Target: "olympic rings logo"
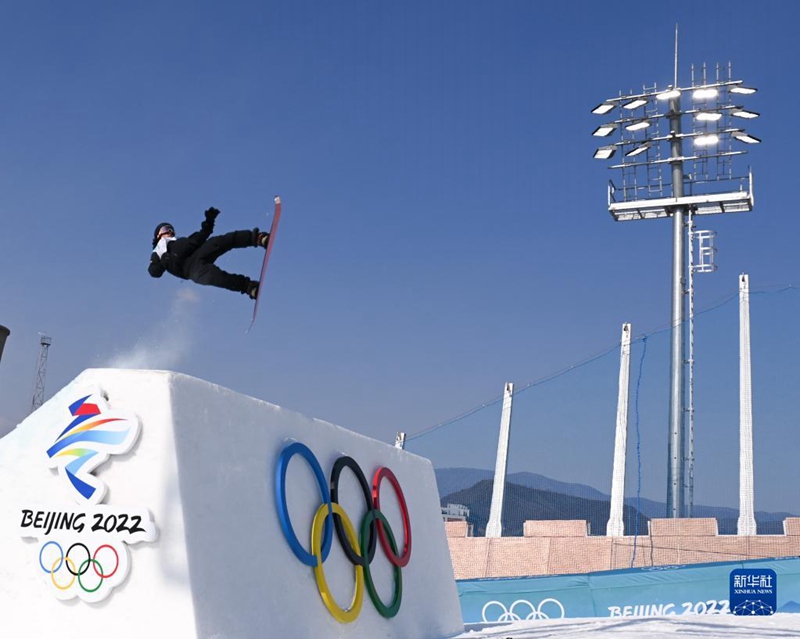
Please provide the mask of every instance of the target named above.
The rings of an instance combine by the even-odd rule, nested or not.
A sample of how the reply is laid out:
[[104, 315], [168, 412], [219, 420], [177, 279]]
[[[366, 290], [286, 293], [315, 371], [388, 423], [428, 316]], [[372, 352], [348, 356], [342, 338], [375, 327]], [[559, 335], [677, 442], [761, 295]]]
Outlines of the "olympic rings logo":
[[[538, 607], [533, 605], [530, 601], [524, 599], [520, 599], [513, 602], [509, 608], [499, 601], [490, 601], [485, 604], [482, 609], [482, 618], [484, 622], [494, 621], [503, 622], [557, 618], [564, 618], [566, 613], [564, 607], [558, 600], [551, 598], [545, 598], [539, 603]], [[560, 611], [560, 615], [557, 617], [549, 615], [542, 610], [546, 603], [555, 604]], [[492, 606], [498, 606], [502, 609], [502, 613], [495, 619], [487, 619], [486, 613], [488, 608]], [[518, 605], [529, 608], [530, 612], [524, 617], [514, 611]]]
[[[328, 482], [318, 461], [310, 449], [302, 443], [294, 442], [285, 447], [279, 456], [275, 477], [275, 494], [282, 531], [294, 554], [302, 563], [313, 568], [318, 589], [324, 604], [332, 616], [341, 623], [353, 622], [360, 615], [365, 587], [376, 610], [385, 618], [393, 618], [399, 610], [402, 597], [402, 568], [409, 563], [412, 545], [410, 519], [404, 495], [397, 478], [390, 469], [381, 466], [374, 474], [371, 488], [359, 465], [350, 456], [341, 456], [335, 462]], [[289, 462], [294, 455], [302, 457], [313, 471], [322, 501], [313, 519], [310, 537], [310, 552], [300, 543], [291, 523], [286, 498], [286, 475]], [[345, 555], [354, 568], [355, 588], [349, 608], [343, 608], [334, 600], [326, 580], [323, 565], [331, 549], [334, 531]], [[342, 471], [346, 468], [351, 471], [360, 485], [366, 506], [366, 512], [357, 532], [346, 512], [339, 503], [339, 483]], [[391, 602], [387, 604], [382, 601], [375, 587], [370, 568], [378, 541], [392, 566], [394, 578], [394, 592]], [[402, 553], [398, 549], [397, 540], [387, 519], [380, 509], [380, 490], [383, 479], [390, 483], [396, 495], [402, 515], [404, 542]]]
[[[45, 573], [50, 575], [53, 586], [60, 591], [67, 591], [77, 582], [80, 588], [87, 593], [93, 593], [99, 590], [105, 580], [114, 576], [120, 568], [120, 553], [111, 545], [106, 543], [101, 545], [92, 553], [86, 545], [80, 542], [72, 543], [65, 553], [59, 542], [51, 540], [42, 545], [39, 552], [39, 565]], [[103, 557], [109, 557], [112, 552], [114, 559], [113, 569], [106, 571], [98, 558], [99, 553], [107, 549]], [[58, 554], [53, 562], [44, 561], [45, 550], [51, 545], [57, 548]], [[89, 587], [83, 578], [89, 572], [90, 566], [93, 570], [92, 578], [97, 580], [96, 586]], [[71, 553], [79, 548], [86, 557], [77, 561], [71, 557]], [[61, 573], [62, 567], [69, 576], [63, 577], [57, 577], [57, 573]], [[111, 563], [106, 563], [106, 568], [110, 568]], [[87, 582], [91, 581], [87, 578]]]

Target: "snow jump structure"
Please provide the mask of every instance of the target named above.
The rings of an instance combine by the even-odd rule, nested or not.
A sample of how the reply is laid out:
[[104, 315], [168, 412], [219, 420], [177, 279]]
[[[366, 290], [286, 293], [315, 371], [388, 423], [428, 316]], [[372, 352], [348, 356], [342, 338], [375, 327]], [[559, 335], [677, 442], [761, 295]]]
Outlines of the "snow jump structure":
[[188, 376], [164, 371], [91, 369], [85, 371], [0, 441], [0, 626], [7, 637], [153, 637], [248, 639], [265, 636], [294, 638], [365, 637], [437, 639], [461, 633], [463, 626], [432, 466], [427, 460], [332, 425]]

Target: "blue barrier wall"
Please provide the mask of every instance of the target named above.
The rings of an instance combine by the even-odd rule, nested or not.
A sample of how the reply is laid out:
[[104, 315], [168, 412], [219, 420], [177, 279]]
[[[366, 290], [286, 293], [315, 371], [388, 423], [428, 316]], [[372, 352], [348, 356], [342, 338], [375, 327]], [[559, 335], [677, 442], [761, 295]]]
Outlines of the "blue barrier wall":
[[790, 557], [749, 561], [650, 567], [572, 575], [515, 578], [459, 580], [457, 584], [464, 623], [473, 623], [553, 618], [653, 616], [691, 614], [728, 614], [729, 608], [730, 572], [740, 568], [771, 568], [777, 575], [777, 600], [779, 612], [800, 612], [800, 558]]

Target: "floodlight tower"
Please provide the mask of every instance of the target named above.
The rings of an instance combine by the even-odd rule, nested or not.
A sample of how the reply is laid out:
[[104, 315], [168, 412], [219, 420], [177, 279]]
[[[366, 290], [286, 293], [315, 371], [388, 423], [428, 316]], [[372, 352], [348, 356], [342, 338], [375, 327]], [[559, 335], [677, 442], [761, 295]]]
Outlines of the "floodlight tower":
[[40, 349], [37, 361], [37, 367], [34, 391], [31, 408], [31, 413], [38, 409], [43, 404], [44, 398], [44, 393], [48, 352], [51, 342], [51, 338], [43, 334], [40, 334]]
[[[637, 92], [608, 99], [593, 109], [593, 113], [615, 118], [593, 131], [594, 136], [607, 137], [618, 131], [619, 140], [599, 148], [593, 157], [607, 161], [619, 151], [622, 162], [608, 167], [622, 172], [620, 186], [608, 181], [608, 209], [615, 221], [672, 218], [673, 263], [672, 268], [672, 305], [667, 504], [667, 517], [685, 517], [684, 490], [686, 484], [684, 430], [686, 408], [685, 393], [686, 357], [685, 353], [686, 259], [687, 214], [690, 220], [688, 234], [692, 233], [691, 216], [750, 211], [754, 204], [751, 173], [735, 176], [731, 162], [735, 156], [745, 154], [745, 147], [735, 148], [734, 144], [758, 144], [760, 140], [746, 132], [738, 123], [760, 115], [741, 106], [739, 99], [757, 91], [732, 78], [731, 65], [717, 67], [713, 78], [703, 64], [697, 78], [693, 66], [690, 86], [681, 87], [677, 84], [677, 30], [674, 82], [661, 89], [654, 85]], [[691, 151], [684, 153], [684, 141], [693, 143]], [[681, 99], [685, 94], [689, 99], [689, 105], [682, 108]]]

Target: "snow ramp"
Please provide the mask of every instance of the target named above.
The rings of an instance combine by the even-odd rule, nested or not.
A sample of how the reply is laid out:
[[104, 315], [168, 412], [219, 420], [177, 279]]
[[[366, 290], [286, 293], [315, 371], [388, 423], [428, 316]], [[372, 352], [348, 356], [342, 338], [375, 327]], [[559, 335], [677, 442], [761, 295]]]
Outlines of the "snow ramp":
[[432, 466], [428, 460], [333, 425], [186, 375], [166, 371], [87, 369], [0, 441], [0, 612], [4, 637], [121, 638], [159, 637], [216, 639], [370, 637], [413, 639], [439, 639], [461, 633], [463, 626]]

